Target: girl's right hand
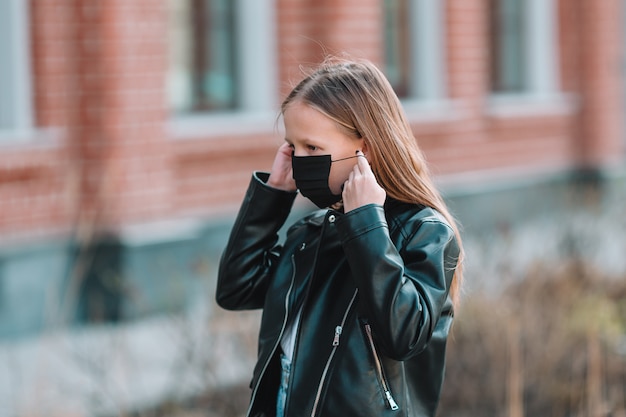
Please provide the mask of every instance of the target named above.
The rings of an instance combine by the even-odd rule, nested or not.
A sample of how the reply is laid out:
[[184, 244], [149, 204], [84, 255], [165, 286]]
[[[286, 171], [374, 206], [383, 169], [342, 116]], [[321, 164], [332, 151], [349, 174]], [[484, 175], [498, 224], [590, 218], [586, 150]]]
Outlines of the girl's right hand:
[[295, 191], [297, 188], [293, 178], [292, 167], [292, 155], [293, 151], [289, 143], [286, 142], [280, 146], [276, 154], [268, 181], [267, 180], [267, 185], [274, 188], [286, 191]]

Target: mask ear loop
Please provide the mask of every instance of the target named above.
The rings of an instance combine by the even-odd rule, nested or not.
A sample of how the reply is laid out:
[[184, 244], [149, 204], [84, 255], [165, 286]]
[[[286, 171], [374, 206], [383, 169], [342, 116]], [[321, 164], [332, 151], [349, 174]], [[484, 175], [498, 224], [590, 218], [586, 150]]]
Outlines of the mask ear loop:
[[335, 160], [331, 160], [331, 162], [336, 162], [345, 160], [355, 158], [356, 158], [360, 155], [356, 155], [354, 156], [353, 156], [342, 158]]

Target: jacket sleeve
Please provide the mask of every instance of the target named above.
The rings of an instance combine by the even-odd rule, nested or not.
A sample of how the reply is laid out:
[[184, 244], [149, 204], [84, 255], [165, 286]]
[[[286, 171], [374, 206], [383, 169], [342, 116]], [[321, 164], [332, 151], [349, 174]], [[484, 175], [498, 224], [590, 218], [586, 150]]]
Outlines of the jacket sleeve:
[[459, 251], [452, 228], [435, 215], [412, 219], [404, 225], [404, 235], [399, 250], [392, 242], [383, 206], [367, 205], [341, 216], [337, 223], [344, 249], [359, 291], [361, 307], [365, 312], [381, 350], [387, 356], [396, 360], [406, 360], [421, 352], [428, 345], [438, 320], [442, 313], [452, 314], [452, 306], [448, 295]]
[[251, 181], [234, 224], [227, 244], [220, 261], [216, 292], [216, 301], [223, 308], [231, 310], [262, 308], [271, 275], [272, 268], [280, 254], [281, 247], [278, 243], [278, 232], [288, 217], [297, 193], [278, 190], [264, 184], [269, 175], [265, 173], [255, 173]]

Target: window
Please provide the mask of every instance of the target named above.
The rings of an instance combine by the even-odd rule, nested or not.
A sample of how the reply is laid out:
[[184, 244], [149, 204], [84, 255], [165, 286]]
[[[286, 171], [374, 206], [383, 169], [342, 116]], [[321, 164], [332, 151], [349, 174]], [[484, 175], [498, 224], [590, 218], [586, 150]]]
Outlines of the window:
[[556, 6], [554, 0], [490, 0], [489, 7], [490, 84], [491, 91], [496, 94], [548, 95], [556, 92], [557, 86], [556, 71], [557, 67]]
[[272, 35], [274, 24], [274, 0], [170, 0], [170, 68], [168, 80], [169, 105], [173, 112], [178, 114], [259, 111], [271, 106], [276, 94], [274, 76], [275, 54]]
[[409, 4], [408, 0], [386, 0], [384, 3], [385, 10], [384, 14], [385, 18], [385, 49], [386, 75], [397, 94], [401, 97], [407, 97], [409, 94], [409, 84], [411, 69], [412, 45], [410, 31], [410, 21], [408, 13], [409, 8]]
[[13, 137], [13, 133], [26, 130], [32, 127], [31, 69], [29, 56], [31, 51], [30, 44], [28, 20], [28, 2], [20, 0], [6, 0], [0, 2], [0, 133], [8, 132], [10, 137]]
[[172, 33], [174, 44], [173, 53], [172, 96], [172, 104], [175, 111], [195, 111], [232, 109], [236, 107], [237, 101], [236, 86], [235, 27], [234, 2], [226, 0], [194, 0], [182, 1], [173, 0], [172, 16]]
[[385, 21], [384, 34], [385, 60], [385, 72], [396, 92], [402, 99], [433, 100], [439, 100], [445, 97], [445, 63], [444, 20], [445, 0], [384, 0], [384, 17]]
[[497, 92], [523, 91], [526, 87], [522, 67], [525, 43], [524, 34], [527, 29], [524, 8], [524, 3], [517, 0], [490, 0], [490, 7], [491, 12], [490, 21], [491, 32], [490, 41], [491, 58], [490, 63], [490, 74], [491, 90]]

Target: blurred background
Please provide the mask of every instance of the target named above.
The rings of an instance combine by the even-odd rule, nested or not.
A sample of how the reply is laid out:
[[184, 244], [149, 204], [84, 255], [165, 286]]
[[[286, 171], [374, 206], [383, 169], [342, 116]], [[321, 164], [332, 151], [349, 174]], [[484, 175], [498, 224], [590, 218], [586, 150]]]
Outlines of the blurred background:
[[[443, 194], [461, 224], [467, 251], [465, 291], [450, 343], [441, 416], [626, 416], [626, 166], [625, 95], [626, 7], [617, 0], [0, 0], [0, 416], [245, 416], [260, 312], [231, 313], [214, 306], [215, 275], [220, 254], [253, 170], [269, 170], [275, 151], [283, 140], [277, 118], [279, 102], [304, 73], [329, 54], [367, 58], [380, 65], [396, 89]], [[298, 196], [293, 218], [311, 208]]]

